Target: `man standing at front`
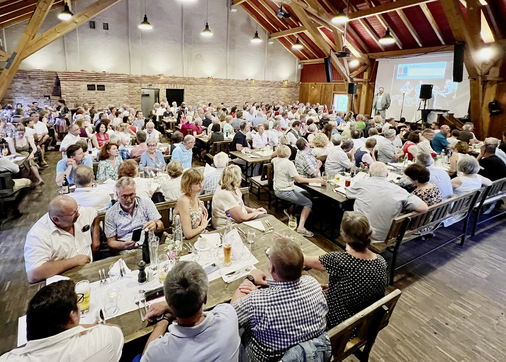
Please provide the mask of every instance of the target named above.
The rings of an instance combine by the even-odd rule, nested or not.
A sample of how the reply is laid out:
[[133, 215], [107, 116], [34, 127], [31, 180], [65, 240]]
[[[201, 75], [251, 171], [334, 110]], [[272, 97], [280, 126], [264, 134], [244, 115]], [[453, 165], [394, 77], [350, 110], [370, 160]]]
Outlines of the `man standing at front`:
[[386, 118], [386, 111], [390, 106], [391, 101], [390, 96], [389, 94], [384, 92], [384, 88], [380, 86], [378, 93], [374, 96], [373, 105], [373, 109], [374, 115], [380, 115], [384, 121]]
[[182, 163], [184, 170], [188, 169], [192, 167], [192, 158], [193, 154], [192, 150], [195, 144], [195, 137], [191, 135], [185, 136], [181, 145], [175, 149], [172, 154], [171, 161], [178, 161]]
[[54, 360], [61, 361], [107, 361], [114, 362], [120, 359], [124, 342], [123, 334], [119, 326], [96, 324], [80, 324], [80, 311], [77, 303], [78, 295], [76, 295], [74, 282], [70, 280], [63, 280], [48, 285], [39, 290], [29, 302], [26, 318], [26, 328], [28, 343], [24, 347], [13, 350], [0, 357], [1, 362], [15, 361], [22, 362]]
[[100, 242], [100, 230], [97, 212], [94, 208], [79, 207], [75, 200], [67, 196], [58, 196], [49, 203], [48, 212], [35, 223], [27, 234], [24, 248], [25, 264], [28, 281], [32, 283], [42, 280], [60, 273], [79, 265], [84, 265], [92, 261], [92, 254], [98, 250]]
[[116, 193], [118, 201], [112, 207], [107, 210], [105, 217], [105, 230], [104, 230], [109, 248], [116, 250], [127, 250], [135, 248], [137, 242], [132, 240], [134, 230], [139, 229], [158, 232], [163, 230], [163, 225], [160, 214], [151, 199], [143, 197], [136, 197], [135, 181], [129, 177], [122, 177], [116, 183]]
[[[259, 270], [254, 270], [240, 286], [232, 298], [231, 302], [237, 313], [240, 327], [246, 328], [242, 340], [250, 360], [257, 361], [274, 360], [279, 361], [286, 350], [297, 344], [317, 338], [326, 340], [330, 350], [330, 343], [325, 333], [328, 308], [325, 297], [317, 280], [307, 275], [302, 275], [303, 263], [303, 254], [298, 244], [290, 239], [284, 238], [275, 241], [270, 249], [266, 253], [269, 260], [268, 268], [273, 280], [265, 280], [265, 275]], [[268, 288], [257, 289], [256, 285], [268, 285]]]

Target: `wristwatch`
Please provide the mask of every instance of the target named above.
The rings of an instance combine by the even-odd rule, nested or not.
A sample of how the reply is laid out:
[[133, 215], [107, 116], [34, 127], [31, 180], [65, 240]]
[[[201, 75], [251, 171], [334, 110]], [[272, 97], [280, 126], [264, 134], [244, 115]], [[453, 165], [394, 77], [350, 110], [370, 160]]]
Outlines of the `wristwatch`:
[[248, 280], [254, 284], [255, 284], [255, 278], [251, 275], [247, 275], [245, 278], [245, 280]]

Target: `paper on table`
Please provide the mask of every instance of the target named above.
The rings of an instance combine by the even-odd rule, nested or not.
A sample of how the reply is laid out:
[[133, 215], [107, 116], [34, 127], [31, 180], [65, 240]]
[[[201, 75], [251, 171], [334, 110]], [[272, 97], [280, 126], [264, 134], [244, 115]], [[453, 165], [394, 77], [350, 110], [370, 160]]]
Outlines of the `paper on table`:
[[55, 276], [50, 277], [46, 279], [46, 286], [59, 281], [64, 280], [69, 280], [70, 278], [68, 277], [59, 275], [55, 275]]
[[346, 191], [345, 187], [340, 186], [340, 187], [335, 188], [334, 191], [339, 192], [345, 195], [346, 195]]
[[313, 182], [311, 182], [307, 185], [312, 186], [320, 187], [322, 186], [321, 183]]
[[199, 238], [204, 239], [208, 241], [211, 246], [215, 246], [219, 245], [220, 241], [220, 234], [218, 233], [210, 233], [206, 234], [201, 234]]
[[258, 220], [255, 220], [251, 221], [247, 221], [242, 223], [246, 225], [247, 225], [260, 231], [265, 231], [265, 228], [262, 222]]
[[259, 155], [251, 154], [248, 156], [251, 158], [260, 158], [260, 156]]
[[123, 271], [126, 271], [125, 275], [126, 274], [131, 273], [131, 271], [127, 266], [123, 259], [119, 259], [119, 260], [115, 262], [111, 268], [110, 268], [108, 273], [110, 277], [115, 276], [119, 276], [121, 275], [120, 268], [120, 264], [123, 268]]
[[353, 179], [353, 182], [355, 182], [363, 179], [367, 177], [368, 175], [368, 174], [364, 172], [361, 172], [357, 173]]

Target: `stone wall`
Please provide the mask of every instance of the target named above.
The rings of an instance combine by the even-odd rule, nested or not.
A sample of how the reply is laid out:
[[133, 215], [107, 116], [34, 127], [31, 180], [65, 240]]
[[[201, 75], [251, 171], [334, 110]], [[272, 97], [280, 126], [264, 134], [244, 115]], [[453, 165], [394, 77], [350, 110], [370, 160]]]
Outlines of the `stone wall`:
[[[43, 97], [52, 94], [55, 83], [58, 77], [61, 85], [61, 96], [71, 108], [86, 102], [100, 108], [113, 104], [118, 106], [126, 102], [136, 108], [140, 108], [141, 102], [141, 88], [152, 88], [160, 90], [160, 101], [165, 99], [166, 89], [184, 89], [184, 101], [190, 105], [209, 103], [218, 104], [224, 101], [227, 106], [242, 104], [247, 101], [278, 102], [276, 101], [292, 102], [298, 100], [300, 83], [284, 81], [265, 81], [226, 79], [153, 76], [138, 76], [125, 74], [82, 72], [57, 72], [34, 70], [20, 70], [16, 75], [3, 100], [2, 104], [19, 102], [24, 104], [39, 101], [40, 105], [45, 105], [51, 103]], [[87, 84], [105, 85], [105, 91], [87, 91]], [[53, 100], [59, 97], [53, 96]]]

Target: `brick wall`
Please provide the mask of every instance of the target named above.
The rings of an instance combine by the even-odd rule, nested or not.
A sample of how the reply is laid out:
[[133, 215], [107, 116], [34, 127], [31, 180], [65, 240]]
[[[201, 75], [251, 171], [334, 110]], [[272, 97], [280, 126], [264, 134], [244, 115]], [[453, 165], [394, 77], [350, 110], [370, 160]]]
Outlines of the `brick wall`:
[[[4, 98], [1, 103], [13, 103], [20, 102], [24, 104], [38, 99], [42, 106], [50, 102], [45, 101], [43, 95], [51, 95], [57, 75], [60, 81], [62, 98], [66, 100], [68, 106], [72, 108], [85, 102], [100, 108], [112, 104], [118, 106], [126, 102], [136, 108], [140, 108], [141, 102], [141, 88], [152, 88], [160, 90], [160, 99], [165, 100], [166, 89], [184, 89], [185, 102], [189, 105], [208, 103], [218, 104], [224, 101], [226, 105], [242, 104], [247, 101], [278, 102], [276, 101], [292, 102], [299, 99], [299, 83], [293, 82], [241, 80], [234, 79], [192, 78], [155, 76], [139, 76], [124, 74], [76, 72], [20, 71], [16, 75]], [[105, 85], [105, 91], [87, 91], [87, 84]]]

